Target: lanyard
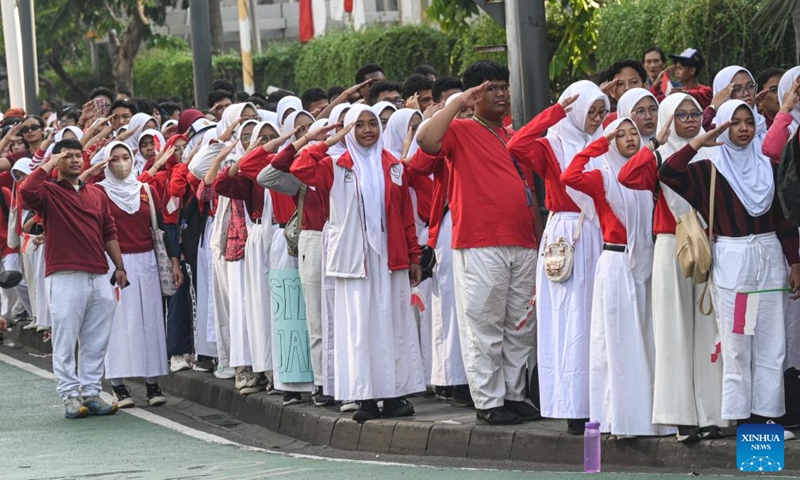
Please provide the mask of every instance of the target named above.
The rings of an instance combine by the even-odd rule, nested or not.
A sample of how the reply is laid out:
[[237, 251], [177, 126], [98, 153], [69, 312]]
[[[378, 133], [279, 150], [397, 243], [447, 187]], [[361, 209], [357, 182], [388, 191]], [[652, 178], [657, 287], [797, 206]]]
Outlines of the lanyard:
[[[529, 207], [533, 207], [533, 200], [532, 193], [525, 178], [524, 174], [517, 160], [512, 155], [511, 159], [522, 181], [525, 188], [526, 200]], [[484, 121], [473, 114], [472, 119], [484, 127], [490, 132], [503, 144], [504, 148], [507, 148], [506, 141], [493, 129]], [[501, 126], [508, 137], [509, 136], [504, 127]]]

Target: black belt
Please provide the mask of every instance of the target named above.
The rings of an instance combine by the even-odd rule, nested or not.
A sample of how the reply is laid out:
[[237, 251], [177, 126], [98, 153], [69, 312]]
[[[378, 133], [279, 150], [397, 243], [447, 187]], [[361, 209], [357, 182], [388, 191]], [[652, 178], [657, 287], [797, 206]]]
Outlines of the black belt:
[[281, 223], [273, 222], [273, 226], [278, 226], [280, 228], [285, 228], [287, 224], [288, 223]]
[[259, 218], [255, 220], [254, 219], [253, 224], [258, 225], [262, 224], [262, 220], [263, 219]]
[[621, 245], [604, 243], [603, 246], [603, 250], [618, 252], [624, 253], [627, 252], [627, 246], [625, 245]]

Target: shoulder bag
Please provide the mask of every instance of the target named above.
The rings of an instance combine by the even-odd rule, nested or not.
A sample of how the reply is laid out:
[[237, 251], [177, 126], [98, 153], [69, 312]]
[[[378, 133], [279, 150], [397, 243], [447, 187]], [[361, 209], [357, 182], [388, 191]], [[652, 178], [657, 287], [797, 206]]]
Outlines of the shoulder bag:
[[286, 240], [288, 252], [289, 256], [298, 257], [299, 253], [299, 238], [302, 228], [302, 223], [305, 195], [306, 197], [307, 187], [301, 184], [298, 202], [298, 206], [291, 218], [284, 229], [284, 236]]
[[[571, 244], [566, 241], [563, 237], [559, 237], [552, 243], [548, 243], [547, 235], [544, 236], [542, 254], [544, 261], [545, 272], [549, 280], [556, 283], [561, 283], [567, 281], [571, 276], [574, 263], [574, 255], [575, 247], [580, 237], [585, 213], [581, 212], [578, 219], [578, 224]], [[548, 223], [552, 218], [553, 214], [551, 211], [548, 217]]]
[[157, 264], [162, 296], [169, 297], [173, 295], [177, 292], [172, 273], [172, 263], [167, 251], [164, 241], [164, 232], [158, 228], [155, 206], [150, 188], [148, 184], [143, 185], [148, 196], [148, 200], [151, 220], [151, 233]]

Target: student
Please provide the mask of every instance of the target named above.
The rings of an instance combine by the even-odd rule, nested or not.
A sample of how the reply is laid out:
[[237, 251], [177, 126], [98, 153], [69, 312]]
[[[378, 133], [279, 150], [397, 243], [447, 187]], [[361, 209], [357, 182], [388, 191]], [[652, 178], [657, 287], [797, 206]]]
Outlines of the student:
[[[651, 86], [651, 91], [661, 102], [670, 91], [686, 93], [693, 96], [704, 110], [710, 104], [713, 96], [712, 89], [708, 86], [700, 84], [698, 80], [701, 71], [705, 64], [703, 57], [695, 48], [688, 48], [681, 53], [668, 55], [675, 63], [666, 69]], [[663, 84], [671, 81], [669, 77], [674, 74], [680, 85], [676, 87], [668, 86], [666, 92]]]
[[[353, 416], [354, 421], [363, 421], [380, 417], [397, 417], [413, 415], [414, 407], [404, 396], [425, 390], [418, 336], [410, 303], [409, 278], [413, 287], [420, 283], [419, 247], [414, 229], [413, 213], [407, 184], [403, 178], [403, 167], [382, 148], [380, 122], [365, 105], [352, 105], [345, 118], [346, 128], [324, 142], [304, 150], [290, 169], [301, 182], [330, 194], [330, 223], [326, 274], [335, 277], [334, 338], [335, 398], [342, 400], [358, 400], [359, 406]], [[327, 149], [346, 137], [347, 151], [335, 162], [326, 155]], [[379, 410], [377, 401], [384, 398], [383, 411]]]
[[760, 92], [756, 95], [758, 112], [766, 118], [768, 128], [771, 126], [780, 108], [780, 100], [777, 93], [780, 80], [785, 71], [784, 69], [776, 68], [769, 68], [757, 74], [756, 81]]
[[658, 74], [662, 72], [665, 67], [667, 59], [663, 51], [657, 47], [651, 47], [643, 53], [643, 58], [642, 62], [647, 73], [647, 88], [650, 88], [657, 80]]
[[[715, 206], [713, 229], [715, 236], [711, 277], [711, 290], [719, 331], [723, 364], [722, 397], [722, 418], [743, 423], [764, 423], [785, 414], [783, 365], [785, 354], [785, 332], [784, 327], [786, 292], [780, 290], [789, 286], [797, 298], [800, 291], [800, 261], [797, 226], [786, 220], [776, 198], [775, 175], [777, 167], [754, 146], [755, 121], [751, 107], [740, 100], [730, 100], [722, 105], [717, 113], [717, 128], [696, 137], [669, 158], [659, 171], [659, 179], [696, 208], [705, 218], [709, 218], [709, 201], [712, 165], [716, 167]], [[756, 326], [734, 322], [739, 293], [760, 291], [759, 300], [754, 306]], [[701, 147], [715, 147], [709, 158], [692, 161]], [[787, 278], [787, 260], [791, 268], [791, 276]], [[792, 432], [785, 432], [785, 439], [793, 438]]]
[[[677, 439], [682, 442], [721, 438], [721, 427], [728, 426], [721, 416], [722, 361], [710, 354], [715, 351], [717, 329], [713, 317], [703, 314], [698, 306], [704, 286], [684, 277], [677, 262], [675, 233], [676, 218], [690, 211], [690, 205], [668, 187], [658, 182], [657, 173], [658, 165], [681, 148], [702, 131], [699, 120], [700, 106], [694, 98], [684, 93], [676, 93], [668, 96], [659, 107], [657, 135], [647, 142], [621, 169], [618, 178], [625, 187], [653, 192], [657, 197], [653, 221], [653, 234], [655, 238], [652, 284], [653, 328], [655, 342], [655, 371], [652, 421], [656, 424], [678, 426]], [[626, 113], [624, 105], [620, 112]]]
[[[118, 405], [106, 403], [100, 396], [105, 354], [116, 304], [112, 287], [109, 283], [109, 270], [106, 252], [116, 267], [110, 277], [117, 286], [124, 288], [128, 283], [115, 225], [107, 199], [100, 189], [78, 182], [83, 166], [82, 145], [76, 140], [63, 140], [54, 147], [54, 153], [47, 162], [36, 169], [20, 187], [21, 194], [25, 207], [41, 213], [50, 242], [45, 242], [46, 273], [53, 327], [53, 371], [58, 382], [57, 390], [64, 401], [66, 418], [74, 418], [117, 413]], [[48, 181], [52, 171], [58, 167], [58, 182]]]
[[412, 98], [416, 98], [416, 103], [420, 112], [425, 112], [426, 109], [433, 104], [432, 87], [433, 81], [425, 75], [417, 74], [413, 74], [405, 80], [403, 87], [403, 97], [407, 104]]
[[[511, 424], [541, 418], [536, 408], [525, 402], [526, 365], [533, 343], [534, 330], [532, 323], [527, 321], [535, 282], [535, 268], [538, 243], [535, 232], [538, 209], [529, 178], [505, 148], [512, 135], [501, 125], [509, 104], [509, 70], [493, 61], [480, 61], [469, 66], [464, 74], [464, 85], [470, 89], [439, 112], [418, 130], [417, 141], [421, 149], [432, 155], [443, 154], [451, 170], [450, 206], [453, 217], [454, 276], [463, 359], [478, 420], [491, 424]], [[462, 109], [475, 106], [475, 115], [470, 119], [455, 119]], [[529, 159], [517, 159], [527, 167], [532, 167]]]
[[782, 76], [778, 86], [777, 93], [780, 103], [780, 110], [765, 136], [762, 146], [762, 153], [770, 157], [773, 162], [779, 163], [782, 151], [791, 136], [795, 133], [800, 121], [800, 79], [800, 65], [789, 70]]
[[388, 123], [390, 119], [397, 110], [397, 107], [391, 102], [385, 101], [381, 101], [371, 106], [371, 111], [378, 117], [383, 131], [385, 131], [387, 127]]
[[283, 129], [284, 123], [287, 117], [294, 112], [303, 110], [303, 104], [301, 99], [295, 96], [290, 95], [282, 98], [278, 103], [276, 111], [277, 113], [277, 123], [279, 128]]
[[723, 102], [733, 99], [741, 100], [748, 104], [753, 110], [756, 121], [756, 135], [757, 147], [762, 144], [768, 128], [766, 120], [757, 110], [756, 97], [757, 85], [751, 73], [743, 67], [736, 65], [723, 68], [718, 72], [713, 81], [713, 89], [714, 97], [711, 104], [704, 111], [704, 118], [703, 127], [707, 130], [712, 129], [716, 112]]
[[[598, 260], [592, 301], [590, 360], [590, 418], [600, 423], [602, 432], [625, 438], [646, 435], [662, 435], [669, 430], [652, 424], [653, 370], [654, 345], [650, 301], [650, 280], [653, 258], [652, 223], [653, 201], [650, 192], [631, 190], [621, 185], [617, 179], [619, 170], [640, 148], [639, 130], [630, 118], [621, 117], [606, 128], [602, 137], [591, 144], [574, 158], [561, 177], [564, 184], [590, 196], [594, 202], [603, 235], [603, 251]], [[586, 166], [592, 158], [602, 159], [603, 167], [587, 171]]]
[[[543, 417], [567, 419], [569, 434], [582, 434], [589, 417], [589, 336], [595, 267], [601, 252], [602, 240], [591, 198], [563, 184], [560, 176], [576, 155], [593, 140], [599, 138], [599, 129], [608, 112], [609, 100], [596, 84], [588, 81], [580, 81], [571, 85], [562, 93], [557, 104], [547, 109], [519, 131], [509, 143], [509, 151], [516, 159], [530, 163], [532, 170], [544, 180], [546, 189], [545, 207], [552, 213], [545, 226], [542, 249], [562, 237], [574, 248], [573, 269], [568, 279], [559, 283], [548, 278], [544, 259], [540, 257], [536, 269], [537, 300], [536, 304], [539, 393]], [[547, 137], [540, 137], [547, 130]]]
[[388, 102], [397, 108], [403, 108], [405, 104], [402, 95], [403, 88], [401, 84], [397, 82], [379, 81], [372, 84], [369, 89], [369, 104], [374, 105], [380, 102]]
[[[105, 365], [105, 375], [111, 382], [115, 397], [120, 408], [134, 407], [134, 402], [129, 388], [124, 385], [124, 378], [145, 377], [147, 399], [151, 406], [163, 405], [167, 401], [159, 387], [157, 377], [169, 374], [162, 304], [158, 300], [161, 296], [161, 290], [158, 269], [151, 232], [152, 224], [151, 219], [154, 214], [160, 229], [164, 230], [162, 215], [157, 206], [161, 204], [160, 194], [138, 181], [133, 168], [133, 154], [129, 147], [121, 142], [111, 142], [105, 149], [105, 179], [97, 184], [108, 197], [111, 213], [117, 222], [120, 247], [127, 271], [129, 287], [120, 292], [119, 302], [112, 325]], [[164, 233], [164, 242], [172, 262], [172, 270], [175, 286], [179, 287], [183, 280], [178, 257]]]

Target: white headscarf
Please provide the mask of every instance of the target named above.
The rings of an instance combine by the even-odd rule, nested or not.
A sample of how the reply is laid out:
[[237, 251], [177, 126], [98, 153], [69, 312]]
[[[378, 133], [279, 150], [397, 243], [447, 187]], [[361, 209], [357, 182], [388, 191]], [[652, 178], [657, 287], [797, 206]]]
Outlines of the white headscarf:
[[[282, 134], [286, 134], [294, 130], [295, 126], [298, 116], [302, 114], [306, 115], [311, 118], [313, 124], [314, 117], [310, 113], [306, 111], [301, 109], [293, 112], [288, 116], [283, 124], [283, 129]], [[289, 143], [293, 143], [297, 140], [296, 135], [292, 135], [287, 141], [285, 145], [288, 145]]]
[[271, 127], [276, 133], [276, 134], [280, 135], [280, 130], [276, 123], [269, 121], [263, 121], [258, 123], [257, 123], [252, 132], [251, 137], [250, 146], [252, 146], [257, 140], [260, 134], [262, 129], [266, 126]]
[[[775, 185], [772, 164], [769, 158], [761, 153], [761, 149], [754, 140], [744, 147], [736, 146], [730, 138], [730, 129], [719, 137], [723, 145], [712, 149], [712, 154], [710, 158], [721, 175], [726, 179], [749, 214], [754, 217], [762, 216], [770, 210], [774, 197]], [[736, 110], [742, 106], [750, 107], [746, 103], [740, 100], [729, 100], [720, 107], [717, 113], [717, 121], [721, 124], [731, 120]]]
[[[782, 106], [784, 96], [790, 91], [795, 81], [800, 75], [800, 66], [796, 66], [787, 71], [780, 79], [777, 93], [779, 102]], [[800, 103], [789, 113], [793, 116], [793, 120], [789, 127], [789, 132], [791, 136], [800, 124]]]
[[139, 135], [139, 143], [137, 143], [137, 152], [134, 161], [134, 170], [139, 173], [141, 173], [145, 165], [149, 159], [144, 158], [139, 147], [141, 140], [147, 136], [152, 136], [154, 141], [155, 149], [155, 155], [157, 156], [164, 149], [166, 142], [160, 131], [153, 129], [147, 129]]
[[262, 121], [268, 121], [273, 123], [277, 123], [277, 114], [274, 112], [268, 110], [262, 109], [258, 109], [257, 112], [258, 113], [261, 120]]
[[[416, 109], [404, 108], [399, 110], [388, 120], [384, 138], [384, 148], [397, 159], [401, 159], [403, 147], [408, 131], [410, 123], [415, 114], [422, 117], [421, 113]], [[413, 155], [410, 148], [407, 156]]]
[[[325, 127], [329, 125], [330, 121], [328, 118], [322, 118], [313, 122], [311, 126], [309, 128], [309, 132]], [[326, 135], [326, 137], [330, 137], [330, 130]], [[318, 142], [314, 141], [310, 142], [313, 144]]]
[[286, 96], [281, 99], [278, 103], [276, 109], [277, 119], [276, 117], [276, 122], [279, 127], [283, 128], [284, 119], [283, 119], [288, 109], [292, 109], [296, 111], [304, 110], [301, 99], [295, 96]]
[[[346, 150], [345, 140], [343, 140], [329, 148], [327, 153], [335, 162]], [[340, 117], [342, 113], [351, 107], [351, 104], [347, 103], [342, 103], [335, 106], [332, 110], [330, 116], [330, 121], [334, 122], [338, 122]]]
[[[713, 94], [715, 95], [720, 91], [725, 89], [733, 81], [733, 77], [740, 72], [744, 72], [750, 77], [751, 81], [756, 82], [749, 70], [743, 67], [736, 65], [732, 65], [724, 68], [718, 72], [713, 81]], [[759, 149], [768, 130], [766, 120], [757, 110], [754, 106], [751, 110], [753, 113], [756, 125], [756, 132], [755, 136], [757, 140], [757, 145]], [[752, 92], [751, 94], [755, 102], [755, 92]], [[715, 119], [715, 124], [717, 123]]]
[[32, 158], [24, 157], [17, 160], [14, 164], [11, 170], [11, 175], [14, 181], [18, 183], [19, 179], [18, 174], [22, 174], [29, 175], [32, 173], [33, 162]]
[[[250, 102], [243, 102], [229, 105], [223, 112], [219, 122], [216, 126], [216, 138], [220, 137], [225, 131], [228, 128], [240, 118], [245, 107], [249, 107], [256, 111], [256, 107]], [[234, 138], [238, 138], [234, 132]]]
[[178, 121], [173, 119], [168, 119], [170, 120], [165, 121], [161, 128], [161, 130], [162, 134], [167, 131], [168, 128], [178, 125]]
[[[691, 139], [684, 139], [678, 135], [675, 126], [677, 119], [673, 116], [680, 104], [687, 100], [691, 101], [698, 111], [703, 111], [696, 99], [690, 95], [683, 93], [674, 93], [667, 96], [660, 104], [658, 122], [656, 131], [660, 132], [664, 127], [671, 116], [673, 117], [671, 122], [670, 133], [666, 142], [660, 146], [657, 150], [664, 163], [670, 156], [687, 145]], [[661, 187], [665, 200], [676, 219], [689, 212], [692, 207], [686, 200], [661, 182]], [[711, 150], [702, 147], [695, 156], [694, 161], [711, 157]], [[697, 135], [705, 133], [701, 125]]]
[[136, 113], [131, 119], [127, 126], [128, 129], [134, 129], [138, 127], [138, 130], [132, 136], [125, 140], [125, 143], [129, 146], [131, 150], [138, 149], [138, 142], [139, 138], [145, 129], [144, 125], [151, 120], [155, 121], [157, 129], [158, 127], [158, 121], [150, 115], [146, 113]]
[[253, 137], [251, 132], [251, 138], [247, 145], [244, 145], [241, 139], [242, 132], [245, 127], [250, 124], [254, 124], [253, 133], [255, 133], [255, 127], [260, 123], [255, 120], [247, 120], [242, 122], [237, 129], [237, 135], [236, 133], [237, 141], [233, 154], [235, 157], [234, 161], [239, 160], [245, 156], [247, 149], [252, 142]]
[[[571, 106], [571, 110], [564, 119], [548, 130], [546, 137], [563, 173], [577, 154], [584, 150], [589, 144], [600, 137], [602, 133], [600, 128], [593, 134], [587, 134], [584, 129], [586, 119], [593, 103], [598, 100], [603, 100], [606, 109], [610, 109], [610, 103], [608, 97], [601, 91], [599, 87], [590, 81], [582, 80], [572, 84], [560, 95], [559, 102], [566, 98], [579, 94], [579, 96]], [[593, 201], [590, 197], [570, 187], [566, 187], [566, 192], [586, 216], [591, 219], [597, 224], [598, 220]], [[601, 167], [602, 163], [592, 160], [587, 165], [586, 170], [593, 170]]]
[[[614, 214], [626, 229], [628, 252], [627, 251], [629, 269], [637, 280], [643, 281], [650, 277], [652, 272], [654, 247], [652, 236], [653, 196], [651, 192], [643, 190], [634, 190], [623, 186], [618, 179], [619, 172], [629, 159], [619, 152], [615, 139], [611, 139], [609, 150], [603, 157], [604, 163], [602, 169], [604, 186], [608, 202]], [[631, 118], [623, 117], [614, 121], [603, 131], [604, 135], [617, 130], [621, 124], [628, 122], [636, 128], [635, 122]]]
[[388, 108], [392, 109], [393, 113], [397, 111], [397, 107], [393, 104], [389, 102], [385, 101], [381, 101], [370, 107], [372, 112], [377, 116], [380, 122], [380, 116], [382, 112]]
[[[118, 179], [111, 171], [107, 164], [104, 170], [105, 175], [105, 179], [99, 183], [105, 190], [110, 200], [114, 202], [120, 209], [129, 214], [135, 214], [139, 210], [141, 201], [140, 194], [142, 183], [138, 181], [133, 164], [129, 174], [125, 179]], [[117, 147], [122, 147], [127, 149], [133, 162], [133, 154], [131, 148], [125, 143], [118, 141], [112, 141], [104, 148], [103, 152], [104, 158], [110, 157], [112, 150]]]
[[[648, 90], [643, 88], [632, 88], [623, 94], [618, 101], [617, 108], [618, 118], [628, 118], [633, 119], [633, 110], [640, 101], [646, 97], [652, 98], [656, 106], [658, 106], [657, 98]], [[641, 147], [645, 147], [652, 137], [653, 135], [647, 136], [643, 136], [640, 130], [641, 143]]]
[[[365, 210], [367, 236], [368, 242], [376, 252], [381, 252], [383, 237], [382, 231], [383, 215], [385, 208], [385, 182], [382, 164], [382, 153], [383, 149], [382, 132], [379, 124], [378, 133], [378, 139], [372, 147], [367, 148], [358, 143], [355, 136], [355, 128], [346, 134], [347, 150], [352, 158], [357, 175]], [[356, 122], [362, 113], [369, 112], [379, 120], [377, 115], [367, 106], [362, 104], [357, 104], [352, 106], [345, 116], [345, 124]]]
[[72, 132], [76, 137], [79, 142], [83, 136], [83, 131], [79, 127], [75, 126], [67, 126], [57, 132], [54, 137], [54, 142], [49, 145], [46, 151], [44, 158], [47, 158], [51, 156], [55, 144], [63, 140], [64, 132], [68, 131]]

